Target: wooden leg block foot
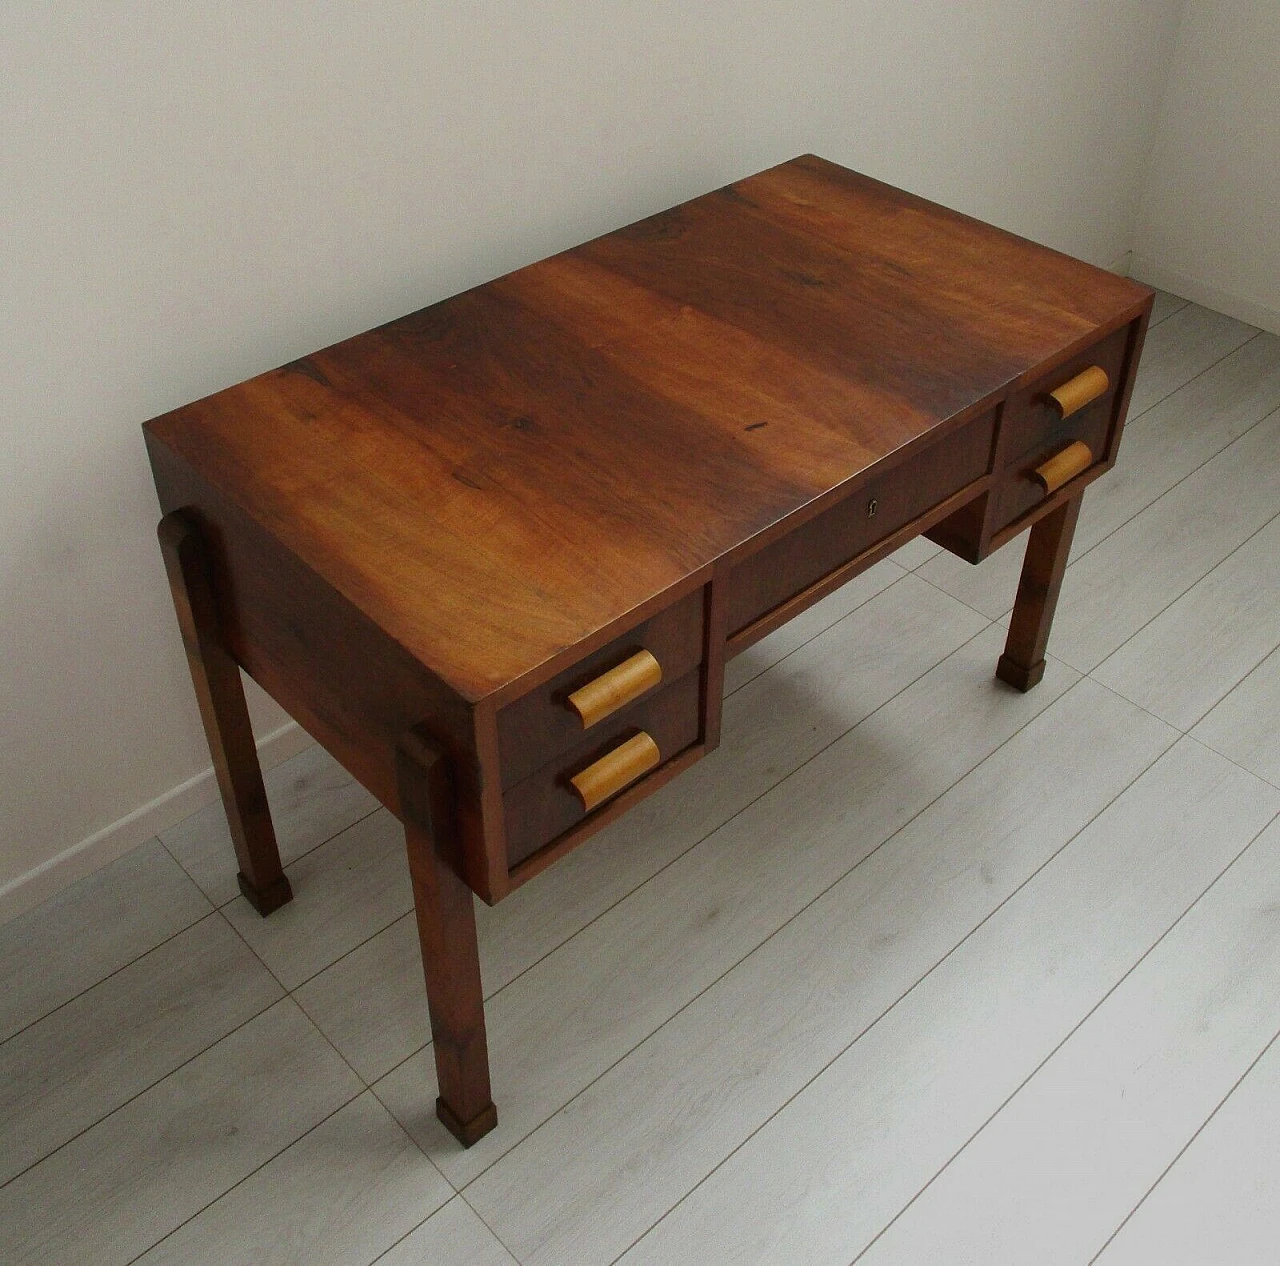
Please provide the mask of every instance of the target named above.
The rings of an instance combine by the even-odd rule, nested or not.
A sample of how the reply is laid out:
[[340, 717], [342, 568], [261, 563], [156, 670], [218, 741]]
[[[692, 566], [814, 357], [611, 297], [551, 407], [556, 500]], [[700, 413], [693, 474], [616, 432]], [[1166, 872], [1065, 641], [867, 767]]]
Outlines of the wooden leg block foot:
[[1007, 654], [1003, 654], [998, 661], [996, 672], [998, 678], [1022, 692], [1027, 692], [1042, 680], [1045, 670], [1045, 660], [1041, 659], [1029, 669], [1015, 662]]
[[436, 1112], [439, 1119], [451, 1133], [465, 1147], [469, 1147], [497, 1126], [496, 1106], [491, 1102], [468, 1122], [462, 1122], [445, 1101], [438, 1097], [436, 1101]]
[[260, 914], [265, 917], [291, 900], [293, 896], [290, 884], [286, 876], [282, 874], [278, 879], [262, 888], [255, 887], [242, 873], [238, 871], [237, 878], [241, 893]]

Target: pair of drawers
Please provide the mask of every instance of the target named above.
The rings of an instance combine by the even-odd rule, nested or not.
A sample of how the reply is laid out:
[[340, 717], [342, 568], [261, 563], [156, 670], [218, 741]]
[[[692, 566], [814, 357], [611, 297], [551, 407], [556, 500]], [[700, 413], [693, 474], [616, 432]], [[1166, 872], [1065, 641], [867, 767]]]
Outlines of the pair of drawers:
[[1111, 437], [1117, 394], [1122, 383], [1131, 328], [1126, 325], [1065, 363], [1044, 378], [1012, 396], [1003, 407], [996, 473], [990, 498], [989, 533], [1000, 532], [1031, 512], [1062, 485], [1105, 462], [1112, 448]]
[[508, 863], [512, 867], [568, 831], [600, 807], [697, 742], [702, 730], [702, 668], [705, 638], [704, 593], [698, 589], [498, 712], [497, 723]]

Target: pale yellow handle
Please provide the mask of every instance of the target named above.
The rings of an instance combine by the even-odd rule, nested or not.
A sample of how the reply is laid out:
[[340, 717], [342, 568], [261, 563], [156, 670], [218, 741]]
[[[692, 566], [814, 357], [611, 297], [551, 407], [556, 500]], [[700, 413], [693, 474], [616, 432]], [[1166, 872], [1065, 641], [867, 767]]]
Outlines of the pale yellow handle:
[[1106, 372], [1098, 366], [1091, 366], [1049, 393], [1048, 399], [1064, 419], [1106, 393], [1110, 384]]
[[1037, 467], [1032, 473], [1032, 477], [1041, 484], [1046, 494], [1052, 493], [1093, 464], [1094, 459], [1091, 449], [1083, 441], [1075, 441]]
[[625, 788], [661, 762], [661, 756], [655, 741], [646, 733], [641, 731], [570, 779], [571, 784], [586, 811], [590, 811]]
[[567, 696], [567, 703], [579, 716], [585, 729], [615, 712], [661, 682], [662, 672], [659, 662], [648, 650], [642, 650]]

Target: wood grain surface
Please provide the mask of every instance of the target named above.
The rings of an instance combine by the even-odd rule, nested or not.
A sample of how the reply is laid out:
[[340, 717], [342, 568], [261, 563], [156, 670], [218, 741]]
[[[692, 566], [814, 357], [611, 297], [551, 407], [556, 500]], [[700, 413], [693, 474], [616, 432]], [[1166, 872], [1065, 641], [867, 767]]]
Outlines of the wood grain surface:
[[1138, 315], [1150, 295], [1143, 287], [807, 155], [317, 353], [148, 423], [150, 441], [208, 481], [464, 701], [523, 693], [522, 678], [654, 599], [830, 490], [861, 478], [923, 437]]

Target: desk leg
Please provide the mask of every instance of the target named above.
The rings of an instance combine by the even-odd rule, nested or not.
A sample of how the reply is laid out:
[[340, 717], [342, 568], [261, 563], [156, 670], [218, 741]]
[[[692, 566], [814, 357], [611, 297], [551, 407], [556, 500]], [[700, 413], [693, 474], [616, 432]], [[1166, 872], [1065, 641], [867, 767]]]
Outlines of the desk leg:
[[436, 1106], [438, 1118], [464, 1146], [470, 1146], [496, 1126], [497, 1116], [491, 1097], [487, 1047], [473, 895], [458, 873], [451, 790], [444, 753], [428, 738], [415, 730], [406, 735], [397, 748], [396, 767], [428, 999], [439, 1090]]
[[264, 917], [289, 901], [293, 894], [282, 868], [238, 666], [222, 644], [204, 541], [196, 522], [181, 510], [166, 515], [158, 525], [158, 534], [195, 691], [239, 867], [238, 882], [243, 894]]
[[1005, 650], [997, 664], [996, 676], [1024, 693], [1042, 680], [1045, 668], [1044, 655], [1083, 497], [1077, 495], [1037, 522], [1031, 530]]

